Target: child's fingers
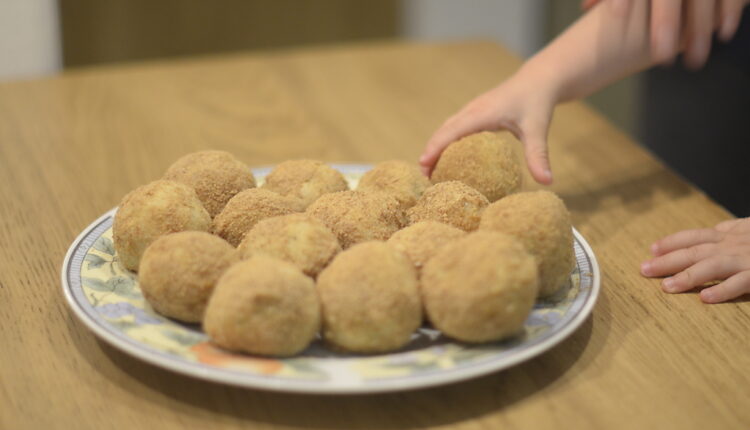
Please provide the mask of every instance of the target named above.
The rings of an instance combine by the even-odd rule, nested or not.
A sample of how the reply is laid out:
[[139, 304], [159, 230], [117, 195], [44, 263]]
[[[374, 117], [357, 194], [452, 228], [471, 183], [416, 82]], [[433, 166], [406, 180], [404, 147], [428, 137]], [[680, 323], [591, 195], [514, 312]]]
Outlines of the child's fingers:
[[582, 0], [581, 3], [581, 9], [585, 11], [589, 9], [595, 5], [599, 3], [600, 0]]
[[715, 229], [707, 228], [705, 229], [700, 229], [686, 230], [675, 233], [659, 240], [651, 245], [651, 253], [655, 256], [660, 256], [674, 251], [678, 249], [685, 248], [704, 243], [714, 243], [720, 241], [725, 235]]
[[746, 3], [746, 0], [722, 0], [719, 7], [720, 23], [718, 33], [719, 38], [724, 42], [730, 41], [733, 37], [739, 25], [742, 10]]
[[502, 87], [496, 87], [472, 100], [457, 113], [443, 123], [428, 141], [424, 151], [419, 160], [422, 171], [425, 175], [429, 176], [443, 151], [447, 146], [465, 136], [485, 130], [496, 130], [502, 128], [511, 129], [515, 134], [519, 131], [509, 122], [504, 120], [505, 112], [498, 107], [497, 101], [503, 99], [498, 92]]
[[672, 293], [683, 292], [702, 285], [712, 281], [724, 280], [737, 273], [745, 270], [750, 269], [750, 265], [747, 258], [735, 255], [715, 255], [699, 261], [691, 266], [671, 277], [664, 279], [662, 283], [664, 291]]
[[419, 159], [419, 163], [423, 174], [429, 177], [434, 166], [443, 150], [454, 140], [455, 128], [450, 125], [450, 121], [454, 118], [449, 118], [430, 138], [422, 154]]
[[734, 299], [750, 292], [750, 271], [743, 271], [734, 275], [722, 282], [714, 286], [705, 289], [700, 292], [700, 297], [703, 302], [711, 304], [719, 303]]
[[427, 176], [430, 175], [436, 163], [444, 149], [453, 142], [467, 135], [484, 130], [493, 129], [498, 128], [492, 122], [488, 114], [486, 109], [473, 109], [471, 104], [455, 115], [449, 118], [433, 135], [429, 140], [419, 160], [422, 172]]
[[696, 69], [702, 67], [705, 63], [710, 53], [714, 19], [715, 6], [713, 1], [701, 0], [686, 0], [686, 15], [685, 20], [686, 24], [687, 44], [684, 60], [686, 65], [691, 68]]
[[471, 132], [467, 131], [471, 128], [466, 116], [459, 113], [449, 118], [430, 138], [419, 160], [420, 165], [424, 174], [428, 177], [444, 149], [451, 143], [457, 140], [464, 135]]
[[725, 232], [724, 233], [729, 231], [744, 221], [744, 219], [740, 218], [738, 219], [734, 219], [723, 221], [719, 223], [714, 227], [715, 229], [716, 230], [720, 232]]
[[708, 258], [714, 254], [716, 247], [712, 244], [703, 244], [677, 250], [645, 262], [641, 266], [641, 272], [644, 276], [651, 277], [668, 276], [680, 272], [702, 260]]
[[551, 184], [553, 179], [549, 159], [546, 137], [546, 130], [540, 130], [535, 129], [531, 130], [524, 130], [523, 137], [525, 156], [528, 168], [532, 176], [538, 183], [546, 185]]
[[681, 22], [682, 0], [660, 0], [651, 2], [650, 30], [652, 59], [657, 63], [664, 64], [671, 63], [678, 52], [681, 26]]
[[716, 230], [722, 232], [726, 237], [732, 236], [736, 237], [747, 236], [750, 232], [750, 218], [738, 218], [740, 219], [728, 220], [718, 224], [715, 227]]

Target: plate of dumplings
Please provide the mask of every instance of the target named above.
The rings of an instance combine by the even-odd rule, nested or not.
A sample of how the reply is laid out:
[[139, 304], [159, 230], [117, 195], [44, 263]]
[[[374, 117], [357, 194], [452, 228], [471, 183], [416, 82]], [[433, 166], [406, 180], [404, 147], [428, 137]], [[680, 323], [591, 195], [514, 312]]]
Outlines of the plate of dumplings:
[[600, 289], [600, 274], [594, 252], [572, 224], [565, 203], [551, 191], [522, 191], [522, 168], [509, 135], [485, 132], [463, 137], [445, 150], [428, 180], [414, 164], [395, 159], [373, 164], [331, 164], [309, 159], [288, 160], [273, 166], [252, 168], [229, 152], [210, 150], [186, 154], [167, 167], [163, 176], [126, 194], [117, 207], [99, 217], [72, 242], [63, 264], [61, 286], [72, 312], [97, 336], [124, 352], [159, 367], [195, 378], [255, 389], [316, 394], [372, 393], [415, 389], [456, 382], [496, 372], [540, 355], [572, 334], [592, 312]]

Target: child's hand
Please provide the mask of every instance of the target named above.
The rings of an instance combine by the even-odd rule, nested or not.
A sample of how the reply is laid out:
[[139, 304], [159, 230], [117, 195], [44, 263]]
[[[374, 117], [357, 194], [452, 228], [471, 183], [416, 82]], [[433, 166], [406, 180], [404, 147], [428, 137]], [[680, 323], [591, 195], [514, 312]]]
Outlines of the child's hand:
[[430, 138], [419, 161], [424, 174], [429, 176], [442, 152], [448, 145], [464, 136], [480, 131], [503, 129], [510, 131], [524, 143], [526, 160], [530, 171], [535, 180], [544, 184], [552, 183], [552, 176], [548, 156], [546, 139], [553, 108], [556, 101], [553, 91], [543, 88], [544, 80], [531, 79], [519, 73], [505, 82], [472, 100], [457, 113], [446, 120]]
[[[719, 38], [725, 42], [731, 40], [737, 30], [743, 9], [749, 2], [748, 0], [652, 0], [650, 9], [650, 40], [652, 60], [657, 63], [670, 63], [679, 52], [684, 52], [684, 61], [686, 66], [697, 69], [704, 65], [710, 53], [712, 34], [716, 29]], [[604, 0], [583, 0], [582, 9], [588, 9]], [[606, 0], [628, 2], [634, 0]]]
[[505, 129], [513, 133], [524, 145], [526, 162], [533, 178], [540, 183], [549, 185], [552, 181], [547, 148], [547, 133], [555, 104], [584, 97], [624, 76], [642, 70], [651, 65], [648, 43], [649, 3], [644, 1], [607, 1], [608, 7], [597, 7], [583, 16], [552, 42], [531, 58], [508, 80], [476, 98], [442, 124], [429, 140], [420, 160], [423, 172], [429, 176], [443, 150], [451, 143], [462, 137], [479, 131]]
[[713, 281], [721, 281], [716, 285], [703, 289], [700, 293], [701, 300], [706, 303], [718, 303], [739, 297], [750, 292], [750, 217], [723, 222], [712, 228], [681, 231], [658, 241], [651, 246], [651, 252], [656, 257], [641, 264], [641, 271], [644, 276], [651, 277], [674, 275], [666, 278], [661, 282], [663, 290], [670, 293], [677, 293], [687, 291]]

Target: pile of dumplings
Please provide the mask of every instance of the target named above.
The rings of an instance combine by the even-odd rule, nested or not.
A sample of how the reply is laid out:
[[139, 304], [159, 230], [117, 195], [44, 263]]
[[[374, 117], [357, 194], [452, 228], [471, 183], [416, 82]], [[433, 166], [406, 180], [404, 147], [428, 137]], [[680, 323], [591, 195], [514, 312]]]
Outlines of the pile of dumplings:
[[341, 173], [318, 160], [295, 160], [279, 163], [266, 177], [260, 188], [249, 168], [231, 154], [221, 151], [202, 151], [183, 156], [168, 168], [162, 179], [137, 188], [124, 197], [114, 218], [113, 235], [118, 261], [125, 268], [138, 273], [141, 292], [156, 312], [182, 322], [199, 323], [215, 345], [229, 350], [267, 356], [287, 357], [302, 353], [318, 336], [333, 350], [357, 353], [382, 353], [402, 349], [421, 325], [428, 323], [453, 340], [471, 343], [493, 342], [519, 334], [537, 298], [553, 296], [565, 283], [574, 266], [573, 241], [569, 213], [560, 198], [548, 191], [520, 192], [522, 173], [512, 137], [483, 131], [450, 144], [437, 163], [430, 182], [414, 165], [398, 160], [381, 162], [363, 176], [353, 191]]

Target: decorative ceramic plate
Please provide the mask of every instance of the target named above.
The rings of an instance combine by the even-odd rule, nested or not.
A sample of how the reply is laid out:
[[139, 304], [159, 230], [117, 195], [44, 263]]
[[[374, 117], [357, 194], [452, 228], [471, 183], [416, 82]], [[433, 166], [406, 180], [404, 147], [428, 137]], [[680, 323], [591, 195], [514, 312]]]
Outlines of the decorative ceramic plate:
[[[62, 284], [67, 301], [80, 320], [100, 338], [126, 353], [158, 366], [193, 377], [245, 387], [292, 392], [317, 393], [367, 393], [413, 389], [464, 380], [504, 369], [543, 353], [573, 333], [589, 315], [596, 301], [600, 286], [599, 270], [594, 254], [580, 234], [574, 230], [574, 247], [577, 264], [564, 288], [553, 297], [537, 303], [526, 322], [523, 333], [506, 341], [481, 345], [467, 345], [445, 338], [436, 330], [425, 327], [419, 329], [407, 346], [399, 352], [371, 356], [347, 355], [330, 351], [316, 341], [300, 355], [294, 358], [274, 359], [227, 352], [212, 345], [198, 325], [183, 324], [155, 313], [140, 292], [137, 275], [122, 268], [119, 263], [112, 242], [113, 209], [86, 228], [72, 244], [65, 258], [62, 270]], [[336, 165], [354, 188], [362, 174], [371, 167], [366, 165]], [[260, 181], [270, 169], [262, 168], [252, 171]]]

